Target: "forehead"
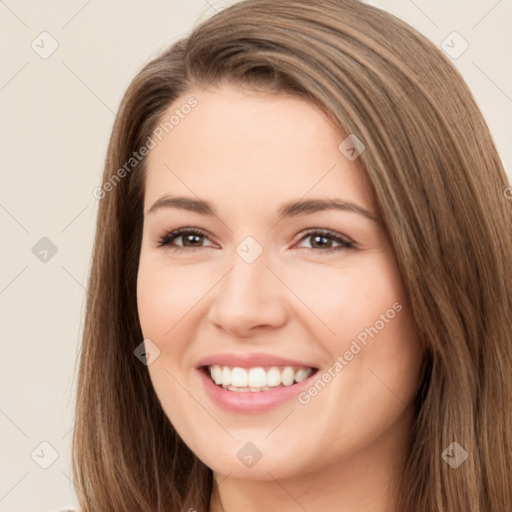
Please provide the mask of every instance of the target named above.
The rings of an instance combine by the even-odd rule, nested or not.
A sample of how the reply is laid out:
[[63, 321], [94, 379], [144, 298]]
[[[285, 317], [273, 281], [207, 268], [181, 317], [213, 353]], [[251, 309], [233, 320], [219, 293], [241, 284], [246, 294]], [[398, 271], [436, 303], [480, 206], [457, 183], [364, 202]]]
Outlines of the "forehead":
[[[336, 128], [322, 111], [299, 97], [225, 86], [209, 90], [192, 90], [175, 101], [161, 118], [160, 139], [153, 137], [157, 145], [148, 154], [145, 194], [146, 209], [164, 193], [195, 195], [223, 203], [228, 199], [231, 205], [246, 209], [256, 202], [262, 202], [268, 205], [309, 195], [355, 200], [371, 209], [372, 197], [365, 174], [358, 162], [348, 160], [338, 148], [347, 135]], [[191, 109], [182, 107], [191, 104], [190, 98], [194, 98], [195, 106]]]

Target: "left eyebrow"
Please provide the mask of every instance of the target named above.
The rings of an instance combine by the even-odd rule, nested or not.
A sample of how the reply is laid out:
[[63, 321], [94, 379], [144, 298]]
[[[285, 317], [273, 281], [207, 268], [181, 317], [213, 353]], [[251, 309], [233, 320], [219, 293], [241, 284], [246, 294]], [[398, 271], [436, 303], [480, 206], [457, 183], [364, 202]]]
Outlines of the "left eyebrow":
[[[354, 203], [338, 199], [310, 199], [308, 200], [297, 200], [285, 203], [278, 209], [279, 218], [290, 217], [305, 215], [327, 210], [337, 210], [353, 212], [363, 216], [368, 219], [380, 225], [380, 221], [377, 215]], [[164, 195], [155, 202], [148, 211], [147, 214], [152, 213], [161, 208], [176, 208], [191, 211], [199, 214], [211, 216], [218, 216], [215, 207], [209, 202], [201, 199], [197, 199], [189, 197]]]
[[339, 210], [357, 213], [374, 222], [380, 224], [379, 219], [377, 215], [354, 203], [337, 199], [311, 199], [307, 200], [292, 201], [284, 204], [278, 210], [280, 218], [304, 215], [326, 210]]

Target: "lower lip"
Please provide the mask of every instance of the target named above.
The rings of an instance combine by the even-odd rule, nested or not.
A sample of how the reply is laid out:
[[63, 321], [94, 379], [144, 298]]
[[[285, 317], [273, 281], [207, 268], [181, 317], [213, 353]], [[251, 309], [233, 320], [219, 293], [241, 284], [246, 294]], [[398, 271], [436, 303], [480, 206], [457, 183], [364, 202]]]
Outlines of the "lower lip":
[[277, 387], [268, 391], [244, 392], [236, 392], [227, 390], [215, 384], [207, 374], [202, 369], [198, 369], [203, 385], [207, 393], [213, 402], [219, 406], [232, 412], [253, 413], [264, 412], [296, 397], [302, 391], [310, 385], [311, 380], [316, 373], [312, 373], [309, 377], [298, 383], [289, 386]]

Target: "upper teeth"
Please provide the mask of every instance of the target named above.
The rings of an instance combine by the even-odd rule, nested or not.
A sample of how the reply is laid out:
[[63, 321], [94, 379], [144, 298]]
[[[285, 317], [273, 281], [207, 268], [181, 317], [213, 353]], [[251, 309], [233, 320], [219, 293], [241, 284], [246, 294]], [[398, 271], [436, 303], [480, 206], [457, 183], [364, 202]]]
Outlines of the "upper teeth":
[[275, 367], [270, 367], [267, 371], [263, 367], [259, 367], [248, 369], [243, 368], [214, 365], [209, 367], [210, 374], [212, 379], [216, 384], [229, 389], [234, 388], [248, 388], [252, 391], [264, 388], [276, 387], [282, 385], [289, 386], [296, 382], [300, 382], [305, 379], [312, 373], [313, 369], [307, 367], [295, 368], [288, 366], [283, 368]]

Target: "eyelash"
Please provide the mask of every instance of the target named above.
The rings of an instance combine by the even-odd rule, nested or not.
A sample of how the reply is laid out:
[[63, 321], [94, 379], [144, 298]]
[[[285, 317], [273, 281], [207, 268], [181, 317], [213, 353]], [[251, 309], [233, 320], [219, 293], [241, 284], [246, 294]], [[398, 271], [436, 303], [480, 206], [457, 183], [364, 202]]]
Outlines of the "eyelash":
[[[181, 228], [167, 233], [157, 241], [157, 247], [166, 247], [166, 249], [173, 251], [184, 251], [197, 248], [205, 248], [203, 247], [189, 247], [173, 245], [171, 243], [178, 237], [188, 235], [196, 235], [208, 238], [207, 237], [206, 233], [196, 229], [188, 228]], [[336, 233], [326, 229], [311, 229], [305, 233], [299, 241], [299, 242], [313, 235], [319, 235], [323, 237], [328, 238], [342, 245], [339, 247], [331, 247], [326, 249], [304, 248], [311, 251], [332, 252], [347, 249], [352, 249], [356, 248], [356, 244], [347, 240], [336, 234]]]

